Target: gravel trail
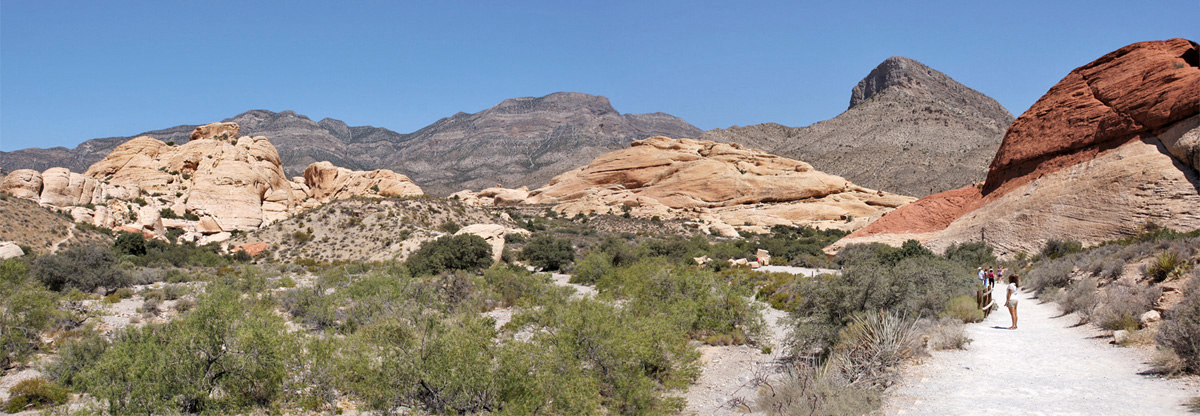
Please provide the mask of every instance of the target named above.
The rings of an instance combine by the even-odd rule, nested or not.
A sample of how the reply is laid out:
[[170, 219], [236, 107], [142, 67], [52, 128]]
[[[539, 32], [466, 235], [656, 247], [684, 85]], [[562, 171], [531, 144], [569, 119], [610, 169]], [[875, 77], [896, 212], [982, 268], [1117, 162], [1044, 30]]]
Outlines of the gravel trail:
[[[1165, 379], [1143, 374], [1149, 370], [1148, 354], [1135, 348], [1122, 348], [1109, 344], [1110, 338], [1103, 332], [1090, 326], [1078, 326], [1075, 315], [1061, 316], [1055, 304], [1043, 304], [1025, 292], [1019, 298], [1017, 331], [1004, 329], [1012, 323], [1007, 309], [1003, 308], [991, 314], [984, 322], [967, 326], [966, 333], [973, 341], [967, 350], [936, 352], [923, 363], [905, 369], [901, 383], [889, 391], [884, 401], [883, 413], [891, 415], [989, 415], [993, 414], [1066, 415], [1163, 415], [1188, 414], [1183, 403], [1191, 397], [1200, 396], [1200, 384], [1194, 379]], [[998, 284], [995, 296], [1002, 301], [1005, 287]]]

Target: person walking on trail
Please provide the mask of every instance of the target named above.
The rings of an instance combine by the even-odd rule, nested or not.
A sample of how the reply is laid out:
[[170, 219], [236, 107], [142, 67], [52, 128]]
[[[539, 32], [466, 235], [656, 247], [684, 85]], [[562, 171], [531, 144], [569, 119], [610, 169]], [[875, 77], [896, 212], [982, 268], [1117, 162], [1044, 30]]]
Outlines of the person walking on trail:
[[1012, 325], [1008, 329], [1013, 330], [1017, 329], [1018, 316], [1017, 311], [1018, 300], [1016, 296], [1019, 284], [1019, 280], [1018, 276], [1014, 274], [1009, 277], [1009, 283], [1006, 290], [1007, 294], [1005, 306], [1007, 307], [1010, 313], [1012, 321]]
[[985, 272], [983, 267], [978, 267], [978, 277], [982, 285], [986, 287], [987, 286], [987, 282]]

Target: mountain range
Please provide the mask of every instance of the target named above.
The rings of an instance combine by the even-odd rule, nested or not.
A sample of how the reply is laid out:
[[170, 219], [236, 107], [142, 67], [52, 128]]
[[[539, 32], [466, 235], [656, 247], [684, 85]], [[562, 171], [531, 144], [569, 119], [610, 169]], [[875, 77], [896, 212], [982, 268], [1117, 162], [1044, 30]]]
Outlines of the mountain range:
[[[655, 136], [698, 139], [733, 143], [810, 163], [819, 170], [841, 176], [863, 186], [919, 197], [979, 181], [1013, 116], [996, 101], [910, 58], [895, 57], [885, 60], [852, 89], [849, 109], [835, 118], [804, 127], [789, 127], [774, 123], [702, 131], [678, 117], [663, 113], [623, 114], [614, 109], [606, 97], [565, 91], [540, 97], [511, 98], [475, 114], [459, 113], [407, 134], [373, 126], [352, 126], [330, 117], [317, 121], [291, 111], [252, 110], [224, 120], [240, 124], [242, 135], [267, 136], [278, 149], [287, 176], [298, 176], [312, 162], [325, 161], [354, 170], [388, 169], [408, 175], [429, 194], [446, 195], [464, 189], [476, 190], [496, 186], [539, 188], [556, 175], [581, 166], [607, 152], [627, 148], [633, 141]], [[26, 149], [0, 153], [0, 170], [64, 168], [82, 172], [130, 138], [145, 135], [183, 145], [196, 125], [183, 125], [129, 136], [91, 139], [74, 148]]]

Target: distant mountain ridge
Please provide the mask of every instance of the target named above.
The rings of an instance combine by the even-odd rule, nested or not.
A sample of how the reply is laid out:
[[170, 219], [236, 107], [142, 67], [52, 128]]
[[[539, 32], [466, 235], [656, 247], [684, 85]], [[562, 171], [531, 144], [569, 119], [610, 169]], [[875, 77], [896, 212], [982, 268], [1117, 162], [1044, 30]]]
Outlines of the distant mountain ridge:
[[[224, 120], [239, 123], [243, 135], [267, 137], [278, 150], [286, 173], [296, 177], [312, 162], [325, 161], [354, 170], [389, 169], [408, 175], [430, 194], [444, 195], [463, 189], [480, 189], [498, 184], [508, 187], [541, 186], [555, 175], [583, 165], [600, 154], [627, 147], [632, 141], [659, 135], [674, 137], [695, 137], [703, 132], [680, 118], [665, 113], [621, 114], [614, 109], [606, 97], [570, 92], [537, 97], [512, 98], [474, 114], [458, 113], [411, 133], [404, 134], [373, 126], [350, 126], [339, 120], [328, 118], [317, 121], [291, 111], [252, 110]], [[145, 135], [182, 144], [197, 125], [183, 125], [131, 136], [91, 139], [74, 148], [26, 149], [0, 153], [0, 169], [7, 171], [26, 168], [40, 171], [52, 167], [65, 167], [74, 171], [85, 171], [92, 164], [102, 159], [118, 145], [134, 137]]]
[[983, 172], [997, 149], [1006, 130], [1015, 118], [995, 100], [913, 59], [902, 57], [891, 57], [884, 61], [852, 88], [849, 109], [836, 117], [804, 127], [789, 127], [774, 123], [710, 130], [698, 138], [705, 140], [738, 143], [774, 154], [807, 162], [819, 170], [843, 177], [859, 185], [907, 195], [921, 196], [960, 187], [983, 179]]

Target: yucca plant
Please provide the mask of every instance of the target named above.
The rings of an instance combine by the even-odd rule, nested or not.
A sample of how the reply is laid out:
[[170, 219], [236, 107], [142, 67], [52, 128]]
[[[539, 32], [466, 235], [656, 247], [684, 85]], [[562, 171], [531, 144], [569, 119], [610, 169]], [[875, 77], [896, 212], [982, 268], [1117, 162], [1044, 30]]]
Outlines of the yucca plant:
[[886, 371], [913, 355], [918, 349], [917, 342], [918, 338], [914, 321], [908, 320], [889, 312], [878, 311], [857, 315], [839, 334], [840, 342], [829, 364], [835, 367], [851, 385], [886, 385]]
[[1190, 270], [1190, 263], [1182, 256], [1178, 253], [1172, 250], [1167, 250], [1160, 253], [1153, 258], [1145, 270], [1145, 274], [1156, 282], [1160, 282], [1172, 277], [1179, 277]]

